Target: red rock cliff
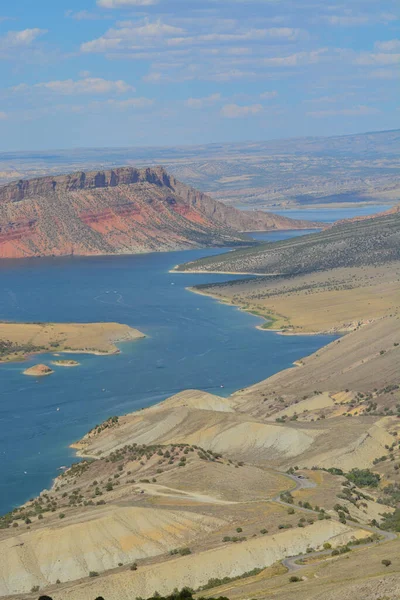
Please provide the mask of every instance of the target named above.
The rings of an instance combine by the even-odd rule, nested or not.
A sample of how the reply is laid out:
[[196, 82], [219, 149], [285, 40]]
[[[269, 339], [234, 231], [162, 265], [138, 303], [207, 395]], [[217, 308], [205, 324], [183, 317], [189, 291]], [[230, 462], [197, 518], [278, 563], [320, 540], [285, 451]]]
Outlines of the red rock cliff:
[[193, 247], [227, 245], [245, 243], [246, 238], [240, 231], [310, 228], [310, 222], [292, 220], [269, 213], [240, 211], [213, 200], [208, 196], [181, 183], [160, 167], [141, 169], [128, 167], [104, 171], [81, 172], [59, 176], [17, 181], [0, 188], [0, 258], [41, 256], [117, 254], [172, 250]]

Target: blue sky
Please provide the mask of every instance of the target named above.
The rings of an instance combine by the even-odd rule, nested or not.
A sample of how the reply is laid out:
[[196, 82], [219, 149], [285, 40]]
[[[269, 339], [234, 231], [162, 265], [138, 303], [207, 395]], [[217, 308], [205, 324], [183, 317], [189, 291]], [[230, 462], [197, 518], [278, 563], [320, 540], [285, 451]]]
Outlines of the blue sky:
[[13, 0], [0, 6], [0, 150], [15, 150], [111, 146], [175, 145], [269, 139], [310, 135], [332, 135], [399, 127], [400, 69], [400, 4], [397, 0], [237, 0], [23, 0]]

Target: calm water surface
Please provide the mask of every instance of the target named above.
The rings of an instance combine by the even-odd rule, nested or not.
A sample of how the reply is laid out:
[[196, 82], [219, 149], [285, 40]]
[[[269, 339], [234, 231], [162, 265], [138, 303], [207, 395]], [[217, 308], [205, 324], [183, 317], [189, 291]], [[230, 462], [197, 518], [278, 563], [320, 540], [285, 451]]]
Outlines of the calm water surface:
[[[22, 371], [32, 365], [52, 360], [54, 355], [40, 355], [24, 363], [0, 365], [0, 513], [4, 513], [50, 485], [60, 466], [70, 464], [75, 456], [68, 446], [96, 424], [115, 414], [121, 414], [154, 404], [183, 389], [197, 388], [225, 395], [263, 379], [291, 365], [294, 360], [313, 352], [330, 341], [333, 336], [281, 336], [254, 328], [260, 319], [206, 297], [190, 293], [184, 288], [196, 284], [236, 279], [225, 275], [201, 275], [168, 273], [175, 264], [223, 252], [216, 249], [117, 257], [75, 258], [4, 261], [0, 266], [0, 320], [78, 322], [115, 321], [136, 327], [147, 335], [147, 339], [121, 344], [121, 355], [105, 357], [74, 355], [82, 365], [74, 369], [57, 368], [51, 377], [40, 379], [24, 377]], [[277, 232], [270, 234], [257, 234], [258, 239], [276, 240], [302, 234], [298, 232]]]
[[[365, 206], [356, 206], [345, 208], [326, 208], [312, 209], [314, 208], [300, 209], [279, 210], [271, 209], [270, 212], [290, 218], [331, 223], [337, 220], [347, 218], [351, 218], [370, 215], [385, 211], [393, 207], [390, 205], [371, 205]], [[243, 206], [236, 207], [245, 210], [252, 210], [251, 208]]]

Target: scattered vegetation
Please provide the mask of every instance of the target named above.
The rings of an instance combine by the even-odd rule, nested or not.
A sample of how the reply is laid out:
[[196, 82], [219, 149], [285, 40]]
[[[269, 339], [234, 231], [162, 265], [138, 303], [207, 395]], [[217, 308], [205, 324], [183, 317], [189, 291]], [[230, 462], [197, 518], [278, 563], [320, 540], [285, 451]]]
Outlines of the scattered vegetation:
[[210, 579], [204, 586], [200, 587], [197, 591], [202, 591], [220, 586], [234, 581], [251, 577], [255, 576], [262, 572], [265, 568], [256, 568], [252, 570], [244, 573], [238, 576], [233, 577], [215, 578]]

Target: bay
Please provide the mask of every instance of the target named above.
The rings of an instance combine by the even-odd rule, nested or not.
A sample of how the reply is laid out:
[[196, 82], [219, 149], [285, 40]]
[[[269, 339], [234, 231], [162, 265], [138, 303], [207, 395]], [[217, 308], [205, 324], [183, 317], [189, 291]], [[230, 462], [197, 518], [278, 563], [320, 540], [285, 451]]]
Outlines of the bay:
[[[35, 356], [22, 363], [0, 364], [0, 513], [5, 513], [50, 485], [59, 468], [77, 460], [69, 445], [111, 415], [119, 415], [152, 405], [184, 389], [196, 388], [226, 396], [292, 365], [293, 361], [312, 353], [332, 340], [334, 336], [280, 336], [272, 332], [255, 329], [262, 319], [206, 297], [189, 292], [186, 288], [195, 284], [232, 280], [235, 276], [169, 272], [176, 264], [225, 252], [221, 249], [199, 249], [187, 251], [129, 256], [52, 258], [3, 261], [0, 265], [0, 320], [27, 322], [121, 322], [140, 329], [147, 338], [120, 345], [121, 354], [112, 356], [73, 355], [82, 364], [75, 369], [55, 368], [55, 375], [40, 379], [24, 377], [22, 373], [27, 367], [53, 360], [54, 354]], [[256, 233], [255, 239], [272, 241], [302, 235], [305, 231]]]

